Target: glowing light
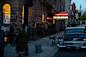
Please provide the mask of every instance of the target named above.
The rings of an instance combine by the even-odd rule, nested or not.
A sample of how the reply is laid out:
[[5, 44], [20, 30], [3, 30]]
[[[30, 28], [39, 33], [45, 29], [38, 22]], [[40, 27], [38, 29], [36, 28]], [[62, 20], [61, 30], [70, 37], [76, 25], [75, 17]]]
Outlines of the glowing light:
[[3, 12], [5, 16], [7, 15], [8, 16], [9, 15], [10, 17], [11, 13], [11, 8], [10, 4], [4, 4], [3, 7]]
[[59, 12], [61, 13], [57, 13], [54, 15], [59, 16], [68, 16], [68, 13], [66, 12]]
[[44, 23], [45, 22], [45, 18], [43, 17], [45, 17], [43, 13], [42, 15], [42, 22]]
[[64, 13], [66, 14], [56, 14], [54, 15], [63, 16], [68, 16], [68, 13]]
[[11, 12], [11, 8], [10, 4], [7, 3], [3, 5], [3, 17], [4, 15], [3, 19], [3, 23], [6, 24], [10, 24]]
[[22, 17], [24, 17], [24, 5], [22, 8]]
[[53, 16], [53, 19], [59, 20], [64, 19], [68, 19], [68, 16]]
[[47, 17], [47, 19], [51, 19], [53, 18]]
[[53, 15], [53, 19], [59, 20], [68, 19], [68, 12], [59, 12], [61, 13], [56, 13], [54, 17]]
[[24, 24], [24, 5], [22, 8], [22, 24]]
[[8, 37], [5, 37], [4, 40], [5, 44], [6, 43], [9, 41]]

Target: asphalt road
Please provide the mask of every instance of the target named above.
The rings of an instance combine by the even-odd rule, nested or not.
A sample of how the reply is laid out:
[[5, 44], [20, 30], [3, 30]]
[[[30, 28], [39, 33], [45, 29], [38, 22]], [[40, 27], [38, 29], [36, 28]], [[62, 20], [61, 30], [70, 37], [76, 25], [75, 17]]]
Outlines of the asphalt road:
[[71, 50], [67, 49], [59, 49], [55, 55], [53, 56], [56, 57], [86, 57], [86, 49], [76, 49], [78, 50], [74, 49], [69, 49]]

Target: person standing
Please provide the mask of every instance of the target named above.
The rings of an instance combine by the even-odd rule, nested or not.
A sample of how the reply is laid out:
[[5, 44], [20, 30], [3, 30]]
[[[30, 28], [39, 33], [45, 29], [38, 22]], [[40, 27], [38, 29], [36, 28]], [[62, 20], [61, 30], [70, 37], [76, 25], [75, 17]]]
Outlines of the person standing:
[[14, 37], [14, 28], [12, 24], [10, 27], [10, 34], [9, 32], [10, 36], [10, 43], [14, 44], [13, 43]]
[[2, 30], [0, 30], [0, 57], [4, 57], [4, 31]]
[[28, 35], [28, 40], [31, 40], [32, 31], [32, 27], [30, 22], [29, 22], [27, 27], [27, 31], [26, 31]]
[[27, 43], [27, 35], [25, 31], [24, 32], [23, 28], [20, 28], [19, 31], [18, 37], [16, 39], [16, 43], [15, 41], [16, 45], [16, 50], [18, 54], [18, 57], [24, 57], [25, 55], [25, 50]]

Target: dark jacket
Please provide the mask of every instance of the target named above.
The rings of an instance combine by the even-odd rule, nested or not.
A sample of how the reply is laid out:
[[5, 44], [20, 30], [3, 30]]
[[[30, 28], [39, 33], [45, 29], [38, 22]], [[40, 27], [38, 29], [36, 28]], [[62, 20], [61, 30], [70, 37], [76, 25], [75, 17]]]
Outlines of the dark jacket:
[[27, 44], [27, 36], [26, 32], [22, 31], [20, 31], [18, 36], [16, 40], [16, 51], [19, 51], [17, 52], [21, 51], [25, 51], [25, 47]]

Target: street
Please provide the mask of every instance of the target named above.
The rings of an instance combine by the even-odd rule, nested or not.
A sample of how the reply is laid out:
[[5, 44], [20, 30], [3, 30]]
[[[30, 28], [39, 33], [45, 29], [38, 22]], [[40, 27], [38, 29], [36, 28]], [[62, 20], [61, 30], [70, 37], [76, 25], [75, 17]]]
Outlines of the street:
[[[86, 49], [82, 49], [70, 48], [72, 49], [64, 48], [58, 48], [57, 52], [56, 53], [53, 57], [86, 57]], [[84, 25], [79, 25], [79, 27], [86, 26]], [[79, 35], [78, 34], [78, 36], [79, 36]]]
[[76, 49], [78, 50], [74, 49], [69, 49], [71, 50], [64, 48], [66, 49], [59, 49], [55, 55], [52, 57], [86, 57], [86, 49]]

